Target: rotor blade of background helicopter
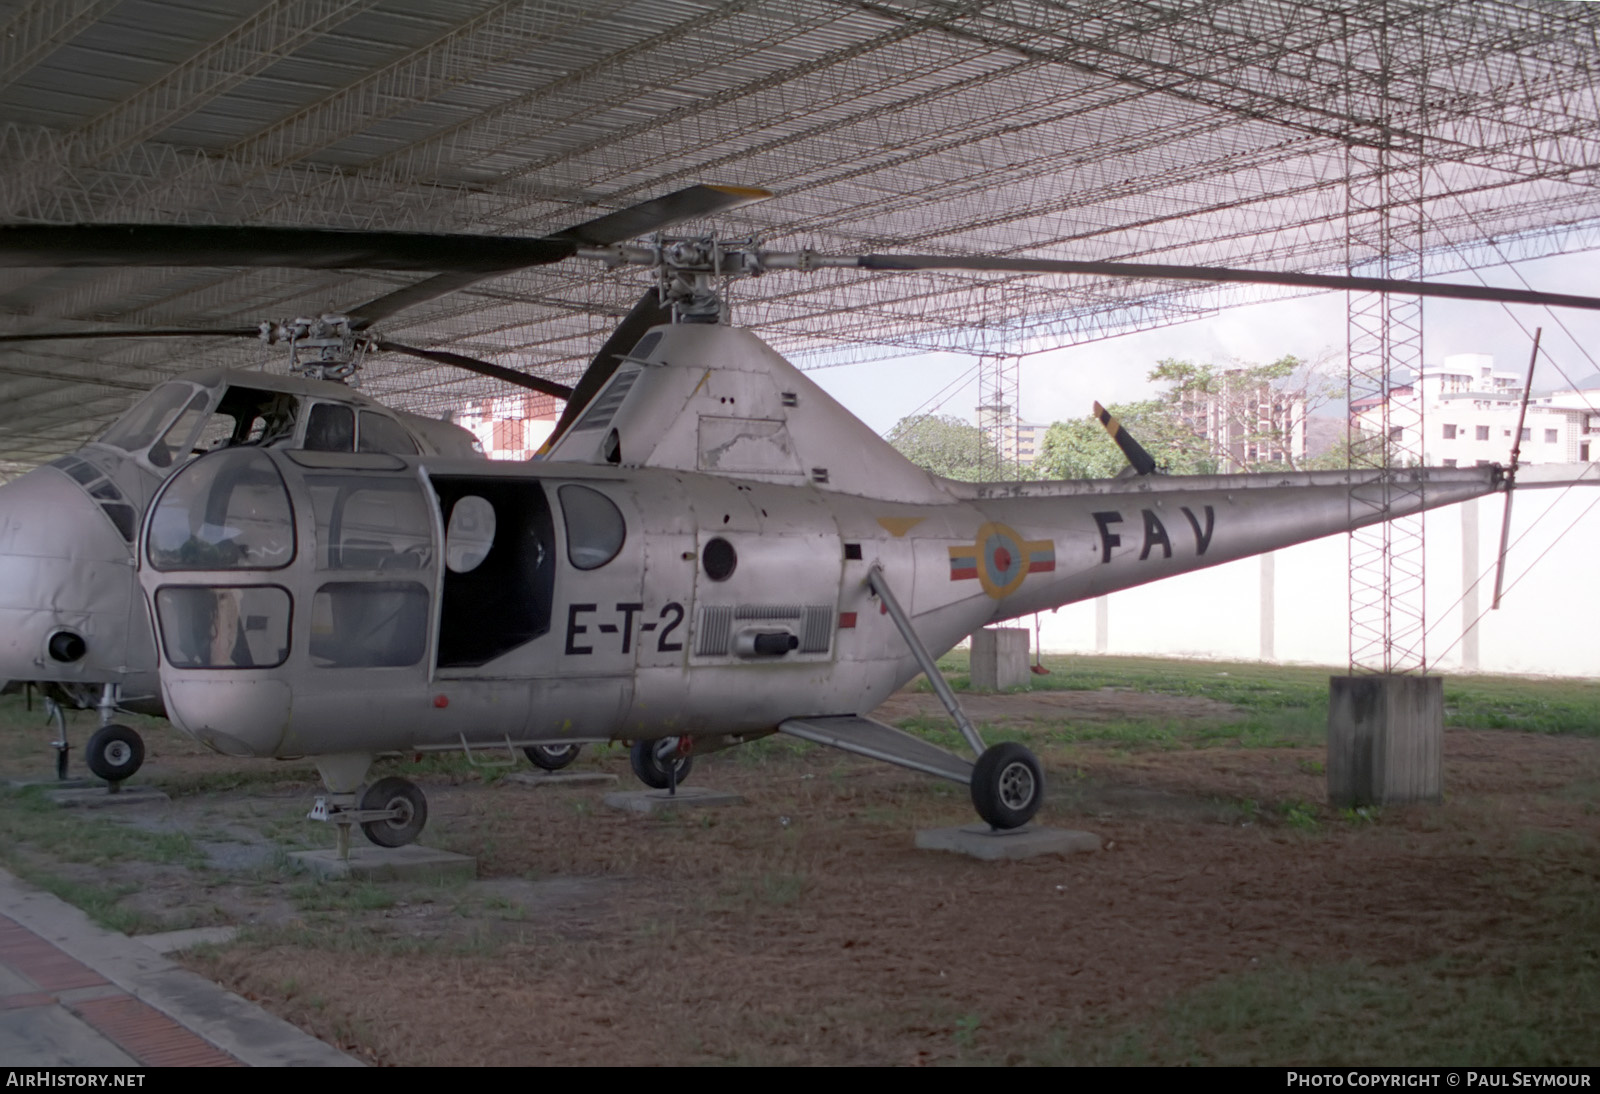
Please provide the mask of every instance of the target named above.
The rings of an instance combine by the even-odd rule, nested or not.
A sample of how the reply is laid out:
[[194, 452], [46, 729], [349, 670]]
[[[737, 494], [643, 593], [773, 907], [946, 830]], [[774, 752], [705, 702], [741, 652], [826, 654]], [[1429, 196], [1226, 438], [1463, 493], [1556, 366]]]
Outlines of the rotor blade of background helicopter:
[[[550, 238], [589, 246], [603, 246], [655, 232], [687, 219], [707, 216], [772, 196], [768, 191], [752, 188], [705, 185], [696, 185], [610, 213], [553, 234]], [[471, 270], [445, 272], [361, 305], [348, 313], [358, 331], [408, 308], [449, 294], [499, 274], [513, 272], [514, 268], [495, 271]]]
[[1141, 476], [1153, 473], [1156, 469], [1156, 461], [1131, 435], [1123, 425], [1096, 400], [1093, 405], [1093, 414], [1121, 450], [1136, 473]]
[[686, 219], [724, 210], [769, 196], [765, 190], [699, 185], [614, 212], [549, 236], [531, 237], [279, 227], [173, 226], [150, 224], [0, 225], [0, 268], [186, 266], [370, 269], [423, 272], [477, 272], [488, 275], [567, 259], [579, 245], [609, 244]]
[[378, 351], [404, 354], [437, 363], [456, 367], [565, 400], [573, 395], [571, 387], [489, 362], [448, 351], [425, 349], [377, 339], [372, 344]]
[[539, 450], [541, 454], [548, 451], [567, 431], [582, 411], [616, 371], [623, 356], [653, 327], [671, 322], [671, 308], [661, 303], [654, 287], [642, 296], [598, 351], [572, 391], [565, 408], [552, 433]]
[[223, 328], [207, 330], [180, 328], [154, 328], [64, 332], [39, 332], [27, 334], [0, 335], [0, 343], [18, 343], [34, 341], [161, 337], [166, 338], [195, 337], [259, 337], [260, 327], [244, 328]]
[[844, 260], [840, 265], [873, 270], [957, 270], [1035, 274], [1080, 274], [1123, 278], [1279, 285], [1349, 291], [1364, 291], [1408, 295], [1600, 310], [1600, 298], [1490, 287], [1354, 276], [1315, 274], [1181, 265], [1029, 259], [1002, 257], [868, 254]]
[[584, 223], [552, 234], [551, 238], [571, 241], [580, 245], [602, 246], [618, 243], [654, 232], [684, 220], [707, 216], [771, 197], [771, 192], [759, 188], [711, 185], [696, 185], [607, 214]]

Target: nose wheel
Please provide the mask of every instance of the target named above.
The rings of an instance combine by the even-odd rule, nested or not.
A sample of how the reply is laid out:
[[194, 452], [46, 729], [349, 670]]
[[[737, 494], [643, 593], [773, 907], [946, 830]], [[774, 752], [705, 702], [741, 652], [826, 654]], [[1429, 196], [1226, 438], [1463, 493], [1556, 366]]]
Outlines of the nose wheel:
[[144, 745], [139, 734], [127, 726], [112, 724], [101, 728], [90, 737], [85, 750], [85, 762], [94, 775], [111, 783], [116, 784], [128, 779], [140, 769], [144, 759]]
[[1044, 784], [1041, 766], [1030, 750], [1015, 742], [1003, 742], [984, 750], [974, 767], [970, 785], [973, 804], [980, 817], [995, 829], [1019, 828], [1033, 818], [1043, 800]]
[[692, 768], [692, 756], [680, 748], [680, 738], [673, 737], [660, 740], [635, 742], [630, 751], [630, 764], [635, 775], [647, 786], [653, 789], [666, 789], [675, 791], [677, 785], [684, 781]]
[[369, 786], [360, 799], [360, 825], [367, 838], [377, 846], [393, 848], [408, 845], [419, 836], [426, 823], [428, 811], [424, 794], [416, 785], [401, 777], [387, 777]]

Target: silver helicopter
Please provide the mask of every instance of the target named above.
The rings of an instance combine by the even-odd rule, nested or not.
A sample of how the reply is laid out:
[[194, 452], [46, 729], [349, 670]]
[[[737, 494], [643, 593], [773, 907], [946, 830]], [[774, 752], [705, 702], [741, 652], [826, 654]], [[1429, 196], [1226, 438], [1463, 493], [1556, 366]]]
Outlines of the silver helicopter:
[[[826, 256], [699, 240], [571, 247], [571, 256], [654, 267], [660, 279], [613, 335], [575, 389], [542, 460], [500, 465], [433, 455], [233, 445], [189, 461], [154, 496], [138, 542], [139, 579], [154, 627], [162, 702], [172, 723], [215, 750], [237, 756], [314, 758], [327, 790], [312, 814], [335, 823], [343, 849], [354, 825], [383, 847], [415, 841], [427, 821], [423, 791], [399, 776], [366, 783], [373, 759], [386, 753], [574, 746], [593, 741], [630, 741], [633, 770], [648, 785], [675, 789], [695, 754], [780, 732], [966, 784], [978, 816], [999, 830], [1027, 824], [1044, 799], [1044, 773], [1033, 754], [1015, 741], [986, 746], [937, 672], [935, 657], [984, 625], [1508, 488], [1511, 477], [1500, 466], [1176, 477], [1160, 475], [1132, 441], [1123, 443], [1137, 474], [1113, 480], [980, 484], [950, 482], [915, 467], [752, 333], [730, 325], [712, 281], [778, 269], [961, 269], [1293, 284], [1600, 309], [1596, 298], [1429, 283], [1187, 267], [917, 255]], [[919, 672], [927, 674], [974, 755], [969, 760], [866, 715]], [[1594, 464], [1524, 473], [1518, 487], [1600, 481]], [[184, 250], [183, 229], [167, 229], [160, 264], [218, 259], [217, 250]], [[84, 265], [127, 261], [80, 227], [74, 252]], [[464, 237], [441, 237], [422, 269], [435, 269]], [[351, 233], [326, 233], [325, 251], [348, 255]], [[386, 234], [358, 233], [370, 266]], [[0, 262], [28, 260], [0, 230]]]
[[[66, 778], [69, 746], [62, 704], [99, 710], [99, 727], [86, 744], [84, 759], [91, 773], [116, 785], [136, 773], [144, 759], [144, 744], [135, 730], [115, 722], [117, 710], [163, 715], [154, 638], [136, 578], [134, 544], [153, 495], [165, 479], [197, 455], [234, 446], [483, 459], [474, 436], [458, 426], [385, 407], [352, 388], [369, 353], [396, 353], [461, 368], [564, 399], [571, 388], [460, 354], [419, 348], [371, 336], [374, 323], [493, 274], [480, 257], [460, 268], [356, 306], [348, 312], [220, 330], [156, 329], [66, 331], [0, 336], [0, 344], [76, 339], [249, 337], [285, 349], [289, 375], [215, 370], [184, 374], [156, 387], [85, 446], [0, 487], [0, 553], [6, 578], [0, 582], [0, 683], [39, 686], [54, 724], [58, 776]], [[765, 192], [699, 185], [603, 216], [524, 246], [516, 264], [563, 258], [574, 246], [611, 243], [745, 203]], [[143, 225], [126, 228], [42, 229], [16, 225], [0, 234], [0, 264], [81, 265], [164, 247], [161, 227]], [[217, 240], [207, 229], [184, 230], [189, 258], [226, 259], [232, 251], [305, 246], [299, 233], [269, 230]], [[549, 770], [575, 760], [575, 749], [531, 746], [528, 759]], [[92, 234], [95, 256], [85, 255], [84, 230]], [[317, 255], [298, 253], [306, 265], [317, 265]]]

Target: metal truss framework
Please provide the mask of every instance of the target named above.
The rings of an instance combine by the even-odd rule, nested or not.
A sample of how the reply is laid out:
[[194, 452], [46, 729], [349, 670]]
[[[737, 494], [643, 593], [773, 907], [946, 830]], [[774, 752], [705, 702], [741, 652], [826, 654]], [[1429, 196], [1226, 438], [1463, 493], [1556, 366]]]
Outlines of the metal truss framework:
[[[699, 180], [768, 186], [780, 196], [702, 228], [783, 245], [842, 251], [915, 249], [1433, 276], [1600, 244], [1600, 5], [1511, 0], [419, 0], [222, 0], [199, 7], [168, 0], [20, 0], [0, 9], [0, 221], [146, 220], [539, 233]], [[905, 277], [832, 271], [805, 279], [768, 277], [739, 286], [734, 315], [806, 365], [955, 348], [992, 360], [1179, 321], [1271, 294], [1263, 290], [940, 274]], [[397, 286], [396, 277], [288, 271], [27, 271], [0, 271], [0, 331], [138, 324], [231, 325], [349, 306]], [[396, 317], [383, 333], [405, 343], [454, 349], [570, 382], [639, 290], [638, 277], [573, 264], [499, 278]], [[199, 366], [273, 367], [258, 346], [127, 342], [33, 344], [0, 352], [0, 473], [14, 472], [82, 442], [153, 381]], [[1390, 526], [1352, 549], [1352, 664], [1393, 671], [1424, 666], [1420, 618], [1401, 603], [1421, 583], [1419, 531]], [[1419, 304], [1371, 299], [1350, 302], [1350, 394], [1383, 398], [1399, 368], [1421, 364]], [[408, 409], [437, 413], [494, 395], [494, 383], [415, 363], [377, 361], [366, 370], [369, 391]], [[1415, 456], [1377, 445], [1374, 458], [1401, 465]]]

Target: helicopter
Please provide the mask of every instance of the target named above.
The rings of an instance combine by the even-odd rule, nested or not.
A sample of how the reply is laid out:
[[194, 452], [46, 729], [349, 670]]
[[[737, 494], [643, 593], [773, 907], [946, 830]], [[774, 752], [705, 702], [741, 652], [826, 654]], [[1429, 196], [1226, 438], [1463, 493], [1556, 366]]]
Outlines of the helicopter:
[[[380, 754], [631, 742], [630, 765], [645, 784], [672, 791], [688, 776], [693, 756], [781, 733], [968, 785], [974, 811], [996, 831], [1026, 826], [1044, 800], [1044, 770], [1021, 743], [985, 744], [938, 673], [935, 657], [988, 624], [1509, 488], [1514, 474], [1499, 466], [1195, 476], [1164, 476], [1125, 443], [1135, 474], [1108, 480], [971, 484], [945, 480], [913, 465], [752, 332], [732, 325], [715, 284], [773, 271], [945, 269], [1285, 284], [1600, 309], [1600, 300], [1569, 295], [1345, 276], [984, 256], [848, 255], [766, 251], [746, 242], [657, 238], [647, 243], [571, 244], [564, 256], [652, 268], [658, 279], [596, 354], [537, 460], [498, 464], [434, 455], [234, 444], [196, 457], [167, 478], [150, 502], [137, 544], [138, 577], [151, 622], [166, 715], [185, 733], [229, 756], [313, 757], [326, 789], [311, 815], [335, 823], [343, 852], [355, 826], [380, 847], [413, 843], [427, 823], [426, 796], [404, 777], [366, 778]], [[413, 237], [298, 229], [264, 247], [262, 262], [368, 263], [455, 277], [483, 237], [444, 236], [420, 250]], [[0, 228], [0, 264], [120, 264], [131, 260], [119, 227]], [[919, 672], [929, 678], [973, 754], [969, 760], [866, 714]], [[269, 229], [157, 229], [161, 265], [242, 259]], [[1517, 488], [1596, 480], [1594, 465], [1542, 467], [1515, 479]], [[496, 240], [502, 264], [528, 255], [527, 241]]]

